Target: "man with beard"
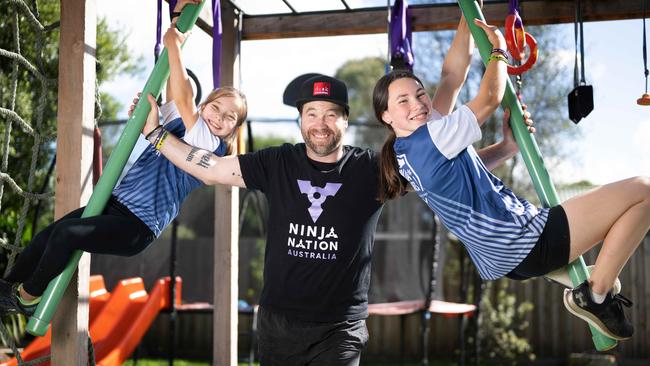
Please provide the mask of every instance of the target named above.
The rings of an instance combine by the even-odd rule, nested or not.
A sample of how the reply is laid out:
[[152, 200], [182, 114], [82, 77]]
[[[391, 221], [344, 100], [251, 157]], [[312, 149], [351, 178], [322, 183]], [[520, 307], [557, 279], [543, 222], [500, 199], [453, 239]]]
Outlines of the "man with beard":
[[[218, 157], [210, 152], [189, 146], [170, 135], [162, 142], [151, 137], [152, 143], [173, 163], [208, 184], [225, 184], [263, 191], [270, 206], [264, 268], [264, 285], [260, 300], [259, 323], [259, 356], [262, 365], [358, 365], [361, 351], [368, 338], [366, 326], [371, 251], [375, 229], [382, 205], [378, 200], [378, 156], [371, 150], [342, 145], [342, 137], [348, 126], [349, 105], [346, 85], [337, 79], [317, 74], [303, 82], [295, 102], [301, 117], [301, 132], [305, 143], [287, 144], [237, 156]], [[157, 107], [152, 103], [152, 111], [143, 130], [145, 136], [158, 126]]]

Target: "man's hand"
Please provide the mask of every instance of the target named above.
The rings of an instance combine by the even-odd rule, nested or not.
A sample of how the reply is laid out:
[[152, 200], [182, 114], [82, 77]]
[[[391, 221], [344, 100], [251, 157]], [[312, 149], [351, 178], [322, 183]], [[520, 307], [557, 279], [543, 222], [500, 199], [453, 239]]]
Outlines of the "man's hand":
[[142, 133], [146, 136], [150, 133], [160, 125], [159, 120], [159, 109], [155, 98], [150, 94], [146, 95], [151, 108], [151, 109], [148, 115], [145, 123], [143, 127]]
[[129, 108], [128, 115], [130, 118], [133, 113], [141, 95], [141, 92], [138, 92], [136, 97], [134, 98], [132, 103]]

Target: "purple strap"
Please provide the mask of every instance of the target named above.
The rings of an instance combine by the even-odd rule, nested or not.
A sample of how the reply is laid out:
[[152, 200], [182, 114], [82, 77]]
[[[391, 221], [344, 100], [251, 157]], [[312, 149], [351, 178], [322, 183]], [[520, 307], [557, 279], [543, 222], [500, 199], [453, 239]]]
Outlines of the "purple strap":
[[390, 31], [391, 47], [391, 65], [395, 68], [406, 68], [412, 71], [414, 63], [414, 55], [411, 47], [412, 43], [411, 18], [408, 7], [407, 0], [396, 0], [391, 11]]
[[157, 61], [159, 54], [160, 56], [161, 48], [161, 22], [162, 4], [162, 0], [157, 0], [157, 13], [156, 34], [156, 41], [154, 49], [154, 57]]
[[523, 27], [523, 22], [519, 14], [519, 1], [517, 0], [509, 0], [509, 15], [515, 15], [515, 28], [520, 29]]
[[515, 14], [519, 9], [519, 1], [517, 0], [509, 0], [509, 13], [507, 14]]
[[[218, 88], [220, 86], [221, 72], [220, 68], [221, 60], [222, 36], [223, 31], [222, 28], [220, 2], [220, 0], [213, 0], [212, 4], [213, 6], [213, 80], [214, 88]], [[156, 60], [161, 50], [161, 16], [162, 0], [157, 0], [158, 5], [157, 20], [157, 24], [156, 43], [154, 53], [155, 51]], [[169, 0], [169, 12], [172, 13], [178, 0]]]
[[[162, 0], [157, 0], [157, 12], [156, 35], [156, 42], [154, 50], [154, 54], [156, 62], [160, 54], [162, 46], [161, 37], [161, 27], [162, 19], [161, 21], [162, 7]], [[169, 0], [169, 14], [171, 14], [178, 0]]]
[[221, 83], [221, 71], [220, 67], [221, 63], [222, 34], [223, 32], [221, 18], [220, 0], [213, 0], [212, 4], [213, 6], [213, 52], [212, 56], [213, 78], [214, 89], [220, 87]]

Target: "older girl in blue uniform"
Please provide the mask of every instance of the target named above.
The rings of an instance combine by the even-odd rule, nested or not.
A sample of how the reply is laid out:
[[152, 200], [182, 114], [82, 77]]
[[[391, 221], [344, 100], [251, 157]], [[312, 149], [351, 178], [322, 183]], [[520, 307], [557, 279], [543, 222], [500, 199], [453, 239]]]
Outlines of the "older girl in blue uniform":
[[[585, 320], [613, 339], [630, 338], [634, 329], [625, 316], [621, 305], [632, 305], [627, 299], [610, 291], [619, 273], [650, 227], [650, 180], [646, 177], [637, 177], [602, 186], [552, 208], [538, 208], [516, 195], [491, 173], [471, 144], [481, 138], [480, 127], [499, 105], [505, 91], [507, 59], [503, 55], [505, 41], [497, 28], [475, 19], [476, 24], [485, 31], [494, 48], [476, 97], [453, 112], [436, 108], [441, 100], [454, 99], [458, 94], [456, 89], [445, 88], [443, 83], [430, 100], [418, 77], [407, 71], [394, 71], [381, 78], [376, 85], [372, 96], [376, 118], [389, 129], [389, 135], [382, 151], [382, 200], [397, 197], [405, 191], [408, 183], [466, 247], [482, 278], [492, 280], [506, 276], [517, 280], [540, 276], [566, 265], [603, 240], [603, 244], [589, 279], [574, 289], [565, 291], [564, 301], [569, 311]], [[517, 152], [516, 144], [512, 144], [511, 155]]]
[[[81, 218], [84, 207], [73, 211], [38, 233], [20, 255], [15, 266], [4, 280], [0, 280], [0, 313], [19, 312], [29, 316], [33, 313], [48, 283], [64, 269], [74, 251], [81, 250], [92, 253], [131, 256], [143, 251], [178, 214], [181, 204], [192, 190], [202, 185], [202, 182], [179, 169], [163, 156], [141, 136], [129, 160], [135, 161], [115, 187], [103, 213], [93, 217]], [[181, 45], [186, 37], [172, 25], [163, 38], [169, 55], [170, 76], [166, 97], [168, 103], [162, 107], [164, 124], [152, 132], [162, 138], [169, 133], [183, 139], [186, 143], [209, 150], [220, 156], [230, 153], [239, 128], [247, 116], [247, 105], [244, 95], [232, 87], [214, 89], [197, 108], [193, 101], [192, 89], [181, 58]], [[189, 1], [180, 1], [177, 6], [178, 12]]]

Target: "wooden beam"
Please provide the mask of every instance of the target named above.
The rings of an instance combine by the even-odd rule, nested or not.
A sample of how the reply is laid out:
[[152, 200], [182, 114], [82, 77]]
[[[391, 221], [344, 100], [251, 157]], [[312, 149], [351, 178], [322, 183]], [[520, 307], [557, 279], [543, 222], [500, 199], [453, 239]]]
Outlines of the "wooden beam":
[[[88, 201], [92, 192], [92, 173], [96, 64], [96, 0], [61, 0], [61, 15], [60, 30], [57, 129], [57, 153], [56, 176], [55, 217], [59, 218], [71, 211], [85, 205]], [[77, 273], [71, 281], [59, 305], [52, 322], [52, 364], [59, 365], [84, 366], [88, 364], [88, 306], [90, 255], [86, 252], [80, 260]]]
[[[381, 7], [372, 9], [310, 13], [261, 16], [245, 16], [243, 24], [243, 40], [275, 39], [284, 38], [387, 33], [387, 11]], [[522, 17], [526, 25], [535, 25], [569, 23], [574, 22], [575, 6], [574, 0], [562, 0], [550, 1], [533, 0], [522, 2]], [[643, 17], [643, 0], [618, 0], [614, 1], [590, 0], [582, 0], [584, 21], [597, 21], [635, 19]], [[430, 31], [456, 29], [460, 15], [460, 11], [457, 5], [452, 3], [410, 7], [413, 17], [412, 25], [415, 31]], [[483, 12], [488, 22], [502, 26], [508, 11], [507, 2], [485, 4]], [[209, 24], [204, 22], [202, 29], [210, 29]]]
[[[217, 184], [215, 188], [215, 208], [214, 267], [213, 274], [214, 278], [213, 347], [213, 365], [222, 366], [237, 366], [238, 304], [238, 267], [239, 255], [238, 251], [239, 225], [239, 188]], [[222, 24], [223, 28], [221, 62], [221, 85], [239, 86], [238, 66], [240, 54], [239, 18], [234, 9], [228, 2], [222, 2]]]

